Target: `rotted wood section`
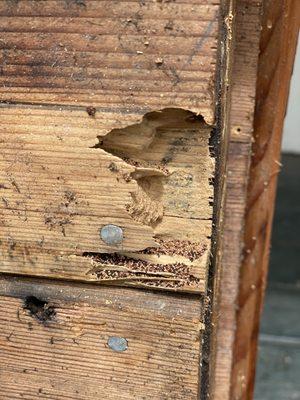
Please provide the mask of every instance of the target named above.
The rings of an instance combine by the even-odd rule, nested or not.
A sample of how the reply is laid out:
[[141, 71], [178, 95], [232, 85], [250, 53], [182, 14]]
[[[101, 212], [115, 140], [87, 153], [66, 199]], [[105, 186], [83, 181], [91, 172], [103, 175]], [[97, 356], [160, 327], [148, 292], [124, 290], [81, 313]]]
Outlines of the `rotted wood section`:
[[[2, 254], [1, 271], [6, 272], [101, 282], [109, 282], [198, 291], [204, 291], [210, 242], [213, 188], [210, 183], [214, 165], [208, 146], [211, 129], [201, 118], [190, 112], [172, 108], [147, 114], [141, 122], [122, 129], [118, 128], [109, 131], [108, 127], [124, 125], [127, 121], [118, 122], [115, 114], [103, 112], [91, 118], [85, 110], [68, 111], [35, 107], [14, 107], [3, 108], [1, 128], [2, 144], [1, 181], [2, 189]], [[100, 237], [101, 228], [109, 224], [119, 226], [123, 231], [124, 239], [119, 245], [107, 245]]]
[[[1, 271], [5, 273], [205, 293], [212, 223], [214, 161], [210, 140], [213, 135], [215, 93], [214, 84], [218, 37], [219, 3], [201, 0], [193, 3], [157, 2], [52, 1], [43, 2], [25, 1], [0, 1], [2, 63], [1, 68], [1, 159], [0, 185], [1, 195]], [[101, 238], [101, 229], [110, 223], [122, 229], [124, 239], [116, 245], [107, 244]]]
[[212, 249], [211, 244], [214, 195], [216, 130], [215, 126], [216, 84], [221, 2], [213, 0], [176, 1], [98, 1], [88, 0], [0, 1], [0, 216], [1, 220], [0, 241], [0, 371], [1, 399], [112, 399], [198, 400], [201, 389], [202, 362], [208, 355], [203, 352], [204, 315], [209, 301], [207, 294], [208, 265]]

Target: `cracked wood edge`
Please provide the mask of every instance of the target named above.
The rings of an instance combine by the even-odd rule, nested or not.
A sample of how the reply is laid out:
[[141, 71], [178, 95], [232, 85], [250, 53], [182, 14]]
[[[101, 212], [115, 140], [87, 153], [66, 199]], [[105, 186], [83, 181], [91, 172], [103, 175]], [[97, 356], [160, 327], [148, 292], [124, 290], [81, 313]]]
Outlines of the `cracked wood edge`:
[[[107, 131], [107, 126], [112, 120], [94, 117], [89, 131], [83, 123], [91, 117], [85, 112], [60, 110], [54, 113], [40, 108], [26, 115], [26, 111], [15, 106], [4, 109], [1, 127], [2, 133], [2, 218], [4, 229], [2, 235], [2, 261], [0, 269], [4, 272], [73, 279], [163, 289], [204, 292], [206, 285], [206, 273], [210, 252], [210, 240], [213, 190], [210, 180], [213, 175], [214, 163], [210, 156], [208, 144], [211, 128], [198, 118], [191, 121], [184, 119], [194, 115], [183, 110], [173, 109], [149, 114], [150, 121]], [[166, 251], [174, 258], [168, 265], [175, 272], [167, 278], [158, 273], [168, 267], [152, 255], [146, 269], [116, 270], [113, 262], [102, 267], [102, 273], [91, 273], [91, 260], [84, 255], [117, 254], [121, 256], [128, 251], [137, 253], [141, 250], [159, 254]], [[110, 222], [122, 227], [124, 234], [124, 240], [121, 245], [109, 246], [100, 240], [99, 229]], [[176, 257], [185, 249], [198, 256], [191, 262]], [[57, 118], [64, 118], [65, 129], [69, 128], [70, 120], [74, 129], [61, 133], [61, 127], [57, 122]], [[156, 276], [147, 272], [152, 267], [156, 268]], [[150, 138], [146, 128], [152, 124], [155, 129], [150, 129]], [[45, 121], [43, 126], [40, 117]]]
[[[213, 189], [209, 182], [213, 175], [214, 165], [209, 153], [210, 126], [199, 135], [199, 147], [189, 146], [192, 151], [184, 162], [191, 165], [200, 156], [196, 186], [201, 196], [192, 196], [188, 189], [173, 190], [172, 198], [167, 199], [168, 207], [161, 221], [162, 211], [161, 203], [150, 200], [139, 187], [137, 176], [150, 174], [144, 167], [138, 167], [99, 147], [98, 139], [128, 126], [138, 125], [149, 112], [174, 107], [178, 110], [190, 110], [202, 115], [210, 125], [214, 119], [214, 77], [216, 68], [219, 3], [205, 0], [190, 4], [132, 2], [129, 9], [124, 2], [114, 3], [111, 10], [120, 18], [112, 20], [103, 4], [91, 0], [84, 2], [84, 8], [72, 1], [64, 8], [61, 3], [49, 0], [34, 8], [31, 3], [0, 2], [0, 16], [2, 23], [1, 53], [2, 130], [6, 175], [2, 184], [2, 209], [7, 226], [7, 234], [2, 238], [3, 254], [2, 272], [66, 278], [71, 279], [74, 265], [69, 267], [62, 260], [64, 256], [76, 255], [81, 262], [73, 279], [98, 281], [97, 275], [86, 276], [88, 259], [79, 255], [113, 251], [99, 241], [99, 232], [95, 228], [96, 217], [103, 223], [114, 223], [127, 227], [123, 247], [117, 251], [139, 251], [157, 245], [154, 236], [176, 242], [181, 240], [202, 245], [205, 249], [198, 262], [194, 261], [192, 278], [199, 281], [192, 289], [180, 281], [173, 290], [205, 291], [208, 259], [210, 254], [211, 218], [213, 196]], [[124, 195], [121, 200], [115, 196], [116, 210], [108, 203], [106, 193], [101, 193], [107, 204], [101, 215], [95, 193], [101, 192], [100, 180], [106, 181], [105, 190], [112, 190], [106, 173], [98, 174], [99, 167], [105, 169], [118, 180], [118, 190]], [[112, 283], [142, 285], [137, 278], [128, 276], [125, 283], [120, 277], [108, 280]], [[182, 175], [188, 180], [188, 168], [173, 181], [174, 188], [183, 182]], [[76, 175], [81, 177], [81, 193], [77, 196], [74, 189]], [[87, 190], [87, 175], [97, 171], [97, 178]], [[178, 136], [176, 146], [186, 152], [187, 144]], [[172, 149], [162, 161], [169, 163], [176, 154]], [[47, 230], [37, 221], [42, 210]], [[57, 182], [51, 182], [45, 175], [57, 174]], [[162, 280], [155, 286], [167, 288], [168, 284]], [[34, 221], [35, 227], [28, 229], [28, 220]], [[115, 274], [116, 266], [112, 265], [108, 273]], [[38, 198], [35, 188], [45, 195]], [[122, 170], [122, 174], [113, 174], [115, 169]], [[21, 243], [16, 242], [22, 231]], [[59, 156], [58, 160], [52, 157], [54, 153]], [[50, 204], [43, 208], [46, 199]], [[43, 32], [47, 20], [47, 32]], [[127, 207], [127, 213], [119, 212]], [[178, 159], [184, 161], [183, 153]], [[17, 181], [12, 173], [19, 175]], [[38, 231], [44, 232], [37, 238]], [[52, 254], [55, 248], [59, 254]], [[195, 98], [194, 92], [201, 93]], [[192, 213], [186, 211], [189, 206]], [[112, 218], [106, 218], [112, 212]]]

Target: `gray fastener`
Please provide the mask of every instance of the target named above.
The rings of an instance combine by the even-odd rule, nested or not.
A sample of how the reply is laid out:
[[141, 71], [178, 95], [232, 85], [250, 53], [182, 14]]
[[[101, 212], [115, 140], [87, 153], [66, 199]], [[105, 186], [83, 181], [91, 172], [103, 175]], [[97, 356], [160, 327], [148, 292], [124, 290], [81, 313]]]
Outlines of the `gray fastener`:
[[114, 246], [121, 244], [123, 240], [123, 231], [119, 226], [111, 224], [110, 224], [103, 226], [100, 231], [100, 236], [101, 238], [107, 245]]
[[107, 343], [110, 349], [117, 352], [122, 352], [127, 350], [128, 348], [128, 343], [126, 339], [122, 337], [120, 337], [112, 336], [111, 338], [110, 336]]

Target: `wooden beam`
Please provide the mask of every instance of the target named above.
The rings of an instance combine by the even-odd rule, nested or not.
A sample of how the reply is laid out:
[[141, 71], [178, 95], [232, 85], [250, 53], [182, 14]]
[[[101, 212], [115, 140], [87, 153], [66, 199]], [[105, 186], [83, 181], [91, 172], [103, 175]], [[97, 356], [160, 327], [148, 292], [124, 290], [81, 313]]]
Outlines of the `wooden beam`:
[[219, 281], [219, 291], [214, 311], [214, 320], [216, 324], [215, 351], [216, 359], [212, 373], [211, 397], [215, 399], [245, 400], [252, 399], [254, 385], [257, 341], [260, 314], [263, 300], [269, 256], [270, 238], [274, 206], [277, 175], [280, 169], [280, 150], [282, 130], [299, 24], [299, 2], [291, 0], [281, 2], [242, 0], [237, 2], [236, 27], [236, 45], [234, 54], [232, 99], [231, 106], [230, 141], [227, 165], [227, 192], [224, 214], [225, 223], [219, 261], [221, 270]]
[[243, 257], [240, 272], [238, 300], [237, 325], [234, 348], [231, 396], [236, 400], [247, 400], [252, 399], [254, 391], [257, 344], [261, 311], [263, 303], [268, 268], [273, 217], [276, 193], [277, 177], [280, 170], [281, 146], [282, 132], [288, 97], [290, 80], [292, 72], [299, 29], [300, 19], [300, 3], [296, 0], [286, 0], [282, 2], [276, 2], [265, 0], [263, 6], [263, 14], [257, 77], [252, 154], [247, 194], [245, 221]]

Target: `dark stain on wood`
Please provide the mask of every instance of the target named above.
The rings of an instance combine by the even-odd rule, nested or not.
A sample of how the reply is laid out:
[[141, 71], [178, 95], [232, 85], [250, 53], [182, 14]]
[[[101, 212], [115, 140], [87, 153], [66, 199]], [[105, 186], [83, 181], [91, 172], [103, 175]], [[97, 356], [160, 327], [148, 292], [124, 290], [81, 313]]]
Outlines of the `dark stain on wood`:
[[50, 304], [46, 301], [41, 300], [34, 296], [28, 296], [24, 299], [24, 303], [23, 308], [29, 312], [29, 314], [42, 324], [46, 324], [54, 319], [56, 314], [55, 309], [53, 306], [49, 305]]

